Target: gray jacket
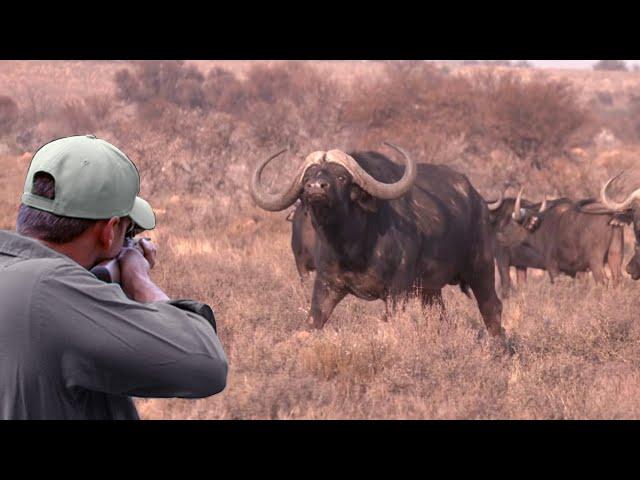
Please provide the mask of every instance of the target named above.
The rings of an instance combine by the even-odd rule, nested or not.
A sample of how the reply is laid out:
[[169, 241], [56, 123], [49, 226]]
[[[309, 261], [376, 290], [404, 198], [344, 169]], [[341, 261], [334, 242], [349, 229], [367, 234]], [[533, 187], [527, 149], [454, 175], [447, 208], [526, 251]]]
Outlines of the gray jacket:
[[226, 357], [216, 333], [213, 313], [207, 305], [195, 301], [179, 300], [166, 302], [138, 303], [128, 298], [119, 285], [103, 283], [87, 270], [68, 257], [45, 246], [36, 240], [0, 229], [0, 419], [139, 419], [131, 397], [167, 397], [200, 398], [220, 392], [225, 388], [228, 367]]

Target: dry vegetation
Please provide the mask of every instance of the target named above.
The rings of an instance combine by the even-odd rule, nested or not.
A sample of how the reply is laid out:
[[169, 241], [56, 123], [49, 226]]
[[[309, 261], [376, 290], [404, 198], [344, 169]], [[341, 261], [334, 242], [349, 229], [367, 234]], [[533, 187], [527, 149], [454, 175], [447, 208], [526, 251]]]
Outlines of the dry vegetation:
[[[564, 277], [553, 287], [544, 276], [531, 276], [528, 287], [504, 302], [503, 323], [517, 345], [514, 357], [502, 356], [485, 336], [476, 305], [453, 288], [445, 289], [446, 315], [420, 309], [416, 302], [386, 322], [381, 321], [382, 303], [348, 298], [339, 305], [324, 331], [308, 331], [305, 322], [312, 283], [299, 284], [290, 248], [290, 225], [282, 214], [269, 214], [254, 207], [247, 194], [248, 177], [255, 163], [283, 145], [293, 151], [282, 167], [267, 173], [273, 182], [303, 155], [315, 148], [378, 149], [384, 139], [400, 143], [423, 162], [445, 163], [467, 174], [481, 192], [490, 196], [505, 184], [525, 184], [532, 196], [548, 193], [576, 196], [595, 195], [602, 179], [635, 164], [640, 142], [640, 77], [630, 72], [561, 72], [479, 66], [443, 67], [417, 62], [0, 62], [0, 228], [12, 229], [29, 156], [41, 143], [62, 135], [91, 132], [118, 145], [133, 158], [143, 177], [142, 193], [158, 211], [158, 228], [150, 233], [160, 247], [154, 278], [173, 297], [192, 297], [210, 303], [216, 311], [220, 336], [230, 359], [228, 387], [222, 394], [203, 400], [138, 400], [143, 418], [640, 418], [640, 325], [635, 316], [638, 306], [637, 285], [627, 277], [619, 289], [597, 287], [587, 274], [574, 281]], [[627, 259], [632, 244], [627, 230]]]

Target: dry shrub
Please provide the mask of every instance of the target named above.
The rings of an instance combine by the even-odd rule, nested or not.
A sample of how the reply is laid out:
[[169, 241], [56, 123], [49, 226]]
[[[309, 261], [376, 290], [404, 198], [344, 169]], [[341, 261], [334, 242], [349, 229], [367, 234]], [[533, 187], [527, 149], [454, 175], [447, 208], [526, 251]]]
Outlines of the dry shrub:
[[58, 112], [57, 116], [62, 128], [69, 132], [79, 133], [88, 133], [93, 131], [95, 125], [90, 113], [84, 102], [78, 99], [65, 101]]
[[220, 67], [214, 67], [207, 74], [203, 87], [205, 97], [208, 104], [215, 110], [231, 114], [236, 114], [246, 108], [247, 93], [243, 87], [243, 85], [233, 72]]
[[164, 98], [159, 97], [155, 97], [138, 105], [137, 112], [140, 121], [156, 130], [169, 135], [174, 135], [178, 133], [177, 128], [177, 122], [182, 112], [179, 107]]
[[587, 121], [587, 113], [578, 101], [576, 93], [569, 82], [549, 80], [543, 81], [537, 80], [525, 81], [520, 77], [513, 74], [498, 75], [490, 73], [477, 76], [477, 87], [482, 94], [487, 112], [484, 118], [487, 135], [507, 148], [521, 160], [529, 162], [539, 170], [549, 158], [563, 154], [573, 136]]
[[114, 108], [112, 96], [101, 94], [103, 95], [91, 95], [84, 98], [84, 103], [90, 114], [97, 122], [104, 122], [109, 116]]
[[155, 99], [161, 99], [177, 105], [189, 108], [203, 108], [207, 106], [204, 92], [202, 88], [205, 77], [194, 65], [185, 65], [185, 61], [138, 61], [134, 63], [135, 73], [127, 69], [123, 69], [117, 72], [114, 78], [116, 85], [116, 97], [121, 100], [140, 104]]
[[114, 80], [116, 88], [116, 98], [126, 102], [134, 102], [140, 100], [140, 82], [129, 69], [125, 68], [118, 71], [114, 76]]
[[220, 112], [209, 112], [208, 114], [198, 119], [194, 129], [188, 137], [190, 142], [189, 148], [196, 155], [204, 159], [211, 159], [215, 156], [220, 163], [224, 156], [232, 147], [232, 137], [236, 129], [235, 125], [236, 121], [231, 115]]
[[333, 138], [342, 128], [340, 117], [343, 100], [341, 90], [335, 81], [322, 75], [313, 67], [305, 63], [292, 61], [273, 66], [257, 65], [251, 68], [244, 83], [246, 97], [244, 101], [246, 108], [238, 112], [241, 119], [251, 124], [259, 144], [277, 148], [282, 145], [297, 148], [319, 140], [326, 141]]
[[19, 109], [17, 104], [10, 96], [0, 96], [0, 136], [8, 134], [12, 132], [19, 117]]
[[364, 85], [356, 85], [345, 108], [344, 117], [349, 126], [361, 135], [392, 138], [408, 147], [413, 147], [426, 132], [435, 132], [444, 136], [466, 134], [471, 137], [475, 134], [474, 124], [476, 108], [470, 83], [462, 77], [449, 77], [433, 66], [424, 62], [391, 62], [386, 65], [385, 76]]
[[630, 112], [630, 117], [631, 127], [634, 134], [633, 140], [640, 140], [640, 96], [635, 96], [631, 98], [629, 110]]
[[24, 86], [24, 92], [22, 96], [22, 114], [24, 127], [33, 127], [49, 115], [55, 110], [56, 103], [53, 97], [48, 92], [35, 88], [28, 84]]
[[628, 71], [628, 68], [624, 60], [599, 60], [596, 64], [592, 65], [594, 70], [617, 71]]
[[[287, 146], [295, 152], [315, 146], [322, 147], [340, 130], [339, 123], [341, 103], [341, 93], [336, 82], [323, 76], [314, 68], [301, 62], [289, 62], [273, 65], [256, 65], [249, 69], [246, 79], [241, 81], [229, 71], [218, 67], [212, 69], [205, 78], [195, 67], [179, 62], [136, 62], [133, 71], [121, 70], [115, 77], [117, 97], [136, 106], [138, 120], [145, 126], [164, 135], [179, 139], [185, 148], [184, 154], [192, 157], [186, 169], [191, 177], [188, 184], [199, 191], [212, 185], [226, 185], [233, 190], [246, 190], [246, 177], [239, 183], [225, 174], [239, 156], [245, 164], [250, 157], [252, 165], [262, 155], [240, 156], [236, 153], [240, 147], [250, 152]], [[172, 179], [178, 188], [184, 188], [186, 183]]]
[[640, 139], [640, 101], [633, 95], [621, 97], [614, 99], [611, 95], [611, 102], [602, 100], [609, 97], [603, 94], [599, 94], [588, 104], [591, 114], [591, 121], [587, 127], [581, 130], [580, 135], [580, 143], [585, 146], [593, 145], [595, 137], [604, 129], [609, 130], [618, 138], [625, 142], [631, 143], [636, 142]]
[[599, 91], [597, 92], [596, 93], [596, 97], [598, 101], [602, 104], [607, 106], [611, 106], [613, 103], [613, 97], [610, 91]]
[[579, 103], [576, 93], [568, 83], [535, 77], [527, 81], [512, 73], [480, 72], [469, 78], [446, 74], [426, 62], [389, 62], [384, 76], [368, 84], [357, 85], [346, 106], [344, 117], [363, 144], [376, 138], [394, 139], [416, 152], [426, 161], [447, 156], [430, 154], [431, 145], [442, 143], [461, 143], [458, 139], [464, 139], [464, 148], [458, 151], [457, 164], [468, 163], [467, 155], [486, 156], [497, 147], [511, 151], [527, 170], [530, 164], [540, 169], [549, 158], [562, 155], [572, 143], [574, 135], [587, 123], [588, 117]]

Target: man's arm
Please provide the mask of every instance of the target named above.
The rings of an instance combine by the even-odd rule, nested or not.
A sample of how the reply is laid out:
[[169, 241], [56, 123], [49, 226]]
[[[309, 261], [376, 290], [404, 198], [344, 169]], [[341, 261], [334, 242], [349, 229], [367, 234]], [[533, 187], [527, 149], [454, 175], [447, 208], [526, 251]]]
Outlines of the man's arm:
[[139, 240], [136, 247], [129, 247], [123, 248], [118, 258], [119, 262], [122, 288], [128, 297], [143, 303], [158, 301], [169, 300], [169, 298], [150, 278], [149, 273], [155, 264], [157, 252], [156, 247], [151, 241], [143, 238]]
[[127, 298], [119, 285], [102, 283], [86, 270], [69, 262], [56, 262], [55, 267], [43, 275], [34, 293], [33, 314], [39, 317], [42, 325], [41, 339], [55, 352], [60, 354], [61, 373], [68, 387], [80, 387], [94, 391], [142, 397], [176, 397], [195, 398], [204, 397], [220, 392], [225, 388], [228, 366], [225, 354], [212, 324], [205, 317], [170, 304], [163, 300], [141, 303]]

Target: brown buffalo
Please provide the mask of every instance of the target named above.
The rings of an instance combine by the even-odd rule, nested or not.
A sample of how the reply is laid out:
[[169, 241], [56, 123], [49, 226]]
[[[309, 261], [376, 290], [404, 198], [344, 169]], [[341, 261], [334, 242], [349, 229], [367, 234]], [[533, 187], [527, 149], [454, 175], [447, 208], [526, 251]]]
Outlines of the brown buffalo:
[[551, 282], [562, 272], [574, 278], [578, 272], [591, 271], [596, 283], [606, 283], [604, 264], [608, 264], [611, 271], [613, 284], [617, 285], [620, 281], [623, 250], [623, 230], [615, 221], [615, 215], [609, 211], [605, 210], [602, 204], [592, 199], [587, 199], [574, 202], [566, 198], [549, 201], [545, 200], [536, 212], [535, 207], [523, 207], [521, 201], [522, 190], [516, 199], [511, 221], [497, 234], [499, 244], [519, 252], [521, 265], [527, 267], [544, 269], [548, 272]]
[[610, 179], [602, 186], [600, 194], [601, 201], [606, 211], [614, 216], [612, 223], [619, 225], [628, 224], [632, 224], [635, 238], [634, 254], [626, 266], [626, 270], [634, 280], [640, 279], [640, 189], [637, 189], [630, 194], [622, 202], [617, 202], [608, 197], [607, 190], [614, 180], [622, 175], [622, 174]]
[[[518, 286], [520, 287], [526, 283], [527, 273], [527, 268], [540, 268], [543, 263], [538, 253], [519, 241], [519, 236], [509, 232], [515, 221], [513, 217], [516, 201], [516, 197], [505, 197], [503, 192], [496, 201], [486, 201], [490, 212], [490, 222], [495, 241], [495, 256], [501, 284], [502, 298], [508, 298], [512, 287], [509, 272], [510, 267], [516, 267]], [[517, 224], [521, 224], [527, 228], [532, 229], [538, 221], [534, 214], [541, 208], [541, 203], [534, 203], [521, 198], [519, 211], [523, 220]]]

